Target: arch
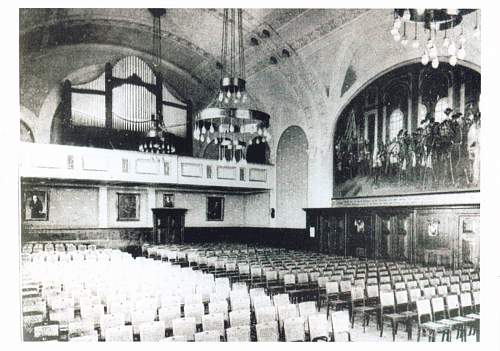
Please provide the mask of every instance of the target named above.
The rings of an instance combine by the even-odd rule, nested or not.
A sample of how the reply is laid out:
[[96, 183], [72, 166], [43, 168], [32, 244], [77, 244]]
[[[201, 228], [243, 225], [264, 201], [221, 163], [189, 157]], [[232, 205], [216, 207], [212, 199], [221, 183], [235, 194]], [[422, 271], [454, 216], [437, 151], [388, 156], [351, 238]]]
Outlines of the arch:
[[279, 227], [288, 228], [305, 228], [305, 212], [301, 209], [307, 206], [308, 188], [308, 142], [307, 137], [303, 129], [298, 126], [290, 126], [280, 136], [277, 149], [276, 162], [276, 222]]
[[23, 142], [27, 142], [34, 143], [35, 141], [34, 135], [31, 129], [28, 125], [27, 123], [22, 120], [20, 120], [20, 141]]

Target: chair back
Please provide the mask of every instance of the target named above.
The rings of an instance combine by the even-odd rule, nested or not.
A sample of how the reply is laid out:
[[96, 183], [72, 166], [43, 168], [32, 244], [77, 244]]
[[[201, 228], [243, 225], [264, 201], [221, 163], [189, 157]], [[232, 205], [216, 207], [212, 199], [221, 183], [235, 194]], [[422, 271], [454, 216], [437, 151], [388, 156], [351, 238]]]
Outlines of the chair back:
[[109, 328], [105, 330], [105, 340], [108, 342], [132, 342], [133, 340], [133, 330], [131, 325], [121, 325], [123, 326]]
[[284, 327], [285, 341], [287, 342], [300, 341], [304, 341], [305, 339], [304, 319], [301, 317], [292, 317], [284, 320]]
[[288, 304], [286, 305], [279, 305], [278, 308], [278, 319], [280, 327], [283, 327], [283, 322], [287, 319], [297, 317], [299, 316], [298, 310], [296, 305], [292, 304]]
[[214, 330], [206, 330], [208, 331], [204, 331], [196, 333], [195, 332], [194, 338], [195, 342], [220, 342], [220, 334], [218, 331]]
[[189, 318], [182, 318], [174, 319], [172, 323], [173, 327], [173, 336], [181, 336], [185, 337], [188, 341], [190, 341], [194, 340], [194, 335], [196, 331], [196, 322], [195, 318], [191, 317], [187, 317]]
[[290, 299], [289, 294], [278, 294], [273, 296], [273, 300], [274, 306], [279, 307], [277, 306], [283, 305], [290, 304]]
[[264, 307], [260, 307], [255, 309], [255, 313], [256, 319], [257, 324], [261, 324], [273, 321], [276, 321], [276, 311], [274, 307], [272, 306], [268, 306]]
[[241, 326], [233, 327], [226, 329], [226, 337], [228, 342], [249, 342], [250, 340], [250, 326], [248, 325], [246, 326]]
[[275, 321], [269, 321], [265, 323], [260, 323], [256, 324], [256, 331], [257, 341], [260, 342], [277, 342], [279, 338], [278, 327], [278, 323]]
[[250, 311], [248, 308], [247, 310], [243, 310], [231, 311], [229, 314], [229, 319], [231, 327], [242, 326], [249, 326], [250, 324]]
[[154, 321], [152, 322], [144, 323], [139, 326], [139, 330], [140, 340], [142, 342], [146, 341], [147, 342], [155, 342], [159, 341], [165, 337], [165, 323], [162, 321]]
[[211, 302], [208, 305], [210, 315], [211, 314], [218, 313], [222, 313], [226, 322], [229, 318], [228, 305], [228, 302], [225, 300], [221, 301]]
[[315, 314], [313, 315], [309, 315], [308, 320], [308, 326], [310, 338], [311, 341], [319, 337], [324, 337], [329, 338], [329, 329], [328, 321], [325, 314]]
[[345, 332], [349, 332], [350, 328], [350, 322], [349, 311], [345, 310], [341, 310], [343, 311], [336, 311], [330, 314], [332, 328], [334, 335], [340, 333]]
[[339, 294], [340, 291], [339, 284], [337, 281], [328, 281], [325, 286], [326, 290], [326, 294], [329, 295], [335, 294]]
[[213, 314], [203, 315], [202, 318], [202, 323], [203, 331], [217, 331], [219, 334], [219, 336], [224, 336], [225, 331], [224, 324], [224, 317], [222, 313], [215, 313]]
[[425, 322], [432, 321], [432, 313], [430, 301], [427, 299], [421, 299], [416, 301], [416, 305], [418, 321], [419, 325]]
[[184, 307], [184, 317], [188, 318], [189, 317], [193, 317], [198, 325], [203, 323], [202, 322], [202, 315], [203, 317], [205, 311], [203, 303], [197, 303], [193, 304], [186, 304]]
[[164, 322], [166, 330], [167, 329], [172, 329], [172, 322], [173, 320], [181, 317], [180, 305], [172, 305], [170, 306], [165, 306], [160, 308], [158, 312], [159, 320]]

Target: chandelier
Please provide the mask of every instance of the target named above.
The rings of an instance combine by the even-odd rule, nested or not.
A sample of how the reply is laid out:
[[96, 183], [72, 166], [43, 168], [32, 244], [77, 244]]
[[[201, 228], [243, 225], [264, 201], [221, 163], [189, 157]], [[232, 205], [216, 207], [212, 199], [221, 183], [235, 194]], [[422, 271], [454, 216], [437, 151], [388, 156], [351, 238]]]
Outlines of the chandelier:
[[194, 125], [193, 138], [202, 143], [217, 145], [219, 151], [218, 156], [219, 161], [239, 162], [246, 162], [246, 152], [248, 147], [254, 143], [258, 144], [268, 142], [271, 137], [268, 129], [270, 116], [266, 113], [259, 110], [255, 102], [246, 89], [245, 70], [245, 60], [243, 40], [242, 15], [242, 9], [224, 9], [221, 51], [221, 60], [218, 66], [220, 70], [220, 79], [219, 90], [216, 96], [208, 106], [196, 115]]
[[[176, 149], [171, 140], [171, 135], [167, 130], [163, 123], [158, 116], [162, 115], [161, 107], [157, 108], [157, 115], [151, 115], [151, 127], [146, 134], [143, 141], [139, 144], [139, 151], [160, 154], [172, 154], [176, 152]], [[150, 11], [153, 16], [153, 45], [154, 59], [153, 64], [158, 75], [160, 75], [159, 70], [161, 62], [161, 17], [166, 14], [166, 9], [150, 9]]]
[[[475, 12], [475, 23], [473, 37], [477, 39], [480, 35], [480, 29], [478, 15], [478, 11], [471, 9], [395, 9], [393, 26], [390, 31], [395, 41], [402, 43], [400, 45], [407, 46], [411, 40], [411, 46], [415, 49], [423, 48], [421, 63], [426, 66], [430, 61], [433, 68], [438, 68], [440, 62], [438, 56], [446, 56], [450, 65], [455, 66], [458, 59], [463, 60], [466, 56], [466, 38], [464, 31], [463, 16], [471, 12]], [[420, 27], [423, 27], [423, 33], [418, 33], [421, 31]]]

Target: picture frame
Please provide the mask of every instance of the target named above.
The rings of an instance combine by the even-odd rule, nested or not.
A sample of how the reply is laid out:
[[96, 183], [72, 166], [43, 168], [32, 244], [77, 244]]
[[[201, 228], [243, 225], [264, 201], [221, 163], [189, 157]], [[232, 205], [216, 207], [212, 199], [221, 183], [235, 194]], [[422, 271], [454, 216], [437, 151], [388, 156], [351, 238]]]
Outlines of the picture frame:
[[175, 195], [172, 193], [167, 193], [163, 194], [163, 207], [170, 208], [174, 207], [174, 203]]
[[207, 221], [223, 221], [224, 219], [224, 197], [220, 196], [208, 196], [207, 199], [207, 211], [206, 213], [207, 217]]
[[117, 221], [140, 221], [140, 194], [134, 193], [117, 193]]
[[49, 221], [49, 195], [48, 191], [40, 190], [26, 190], [23, 194], [23, 219], [26, 221]]

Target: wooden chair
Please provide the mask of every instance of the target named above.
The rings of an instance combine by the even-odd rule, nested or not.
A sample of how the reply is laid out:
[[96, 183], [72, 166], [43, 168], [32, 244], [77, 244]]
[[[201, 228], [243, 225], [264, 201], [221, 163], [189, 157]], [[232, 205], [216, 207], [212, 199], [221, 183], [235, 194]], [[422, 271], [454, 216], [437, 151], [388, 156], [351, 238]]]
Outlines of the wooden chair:
[[351, 290], [351, 304], [350, 308], [351, 314], [351, 326], [353, 328], [356, 314], [361, 314], [363, 328], [363, 332], [365, 332], [368, 318], [369, 318], [369, 313], [373, 312], [377, 309], [372, 306], [366, 306], [365, 301], [364, 286], [353, 286]]
[[332, 328], [332, 341], [335, 341], [337, 337], [341, 334], [346, 334], [348, 338], [348, 341], [351, 341], [350, 327], [350, 323], [349, 312], [346, 310], [342, 310], [340, 311], [335, 311], [330, 314], [330, 320]]
[[139, 333], [140, 341], [142, 342], [146, 341], [147, 342], [155, 342], [159, 341], [165, 337], [165, 323], [162, 321], [154, 321], [152, 322], [144, 323], [139, 326]]
[[251, 341], [250, 334], [250, 326], [236, 326], [238, 327], [233, 327], [226, 329], [226, 338], [228, 342], [247, 342]]
[[279, 340], [278, 324], [277, 321], [268, 321], [270, 322], [256, 324], [256, 337], [258, 342], [275, 342]]
[[453, 330], [457, 330], [457, 337], [461, 334], [463, 339], [463, 330], [464, 326], [462, 322], [448, 318], [447, 312], [445, 308], [444, 301], [444, 297], [435, 297], [431, 299], [432, 313], [434, 322], [446, 325], [449, 329], [449, 333], [448, 337], [451, 342], [451, 334]]
[[[461, 315], [459, 300], [457, 295], [448, 295], [445, 297], [446, 303], [447, 317], [452, 320], [462, 323], [462, 328], [461, 333], [462, 341], [466, 341], [467, 336], [466, 327], [474, 328], [476, 323], [476, 319], [472, 318], [465, 317]], [[458, 332], [457, 337], [458, 339]]]
[[194, 317], [189, 317], [187, 318], [180, 318], [173, 320], [172, 324], [173, 326], [173, 336], [176, 337], [181, 336], [185, 337], [189, 341], [194, 340], [194, 335], [196, 332], [196, 321]]
[[416, 302], [417, 314], [418, 332], [417, 337], [417, 341], [420, 341], [420, 337], [422, 332], [427, 332], [428, 334], [429, 341], [436, 341], [436, 335], [440, 333], [442, 334], [442, 342], [446, 338], [450, 340], [449, 336], [450, 334], [450, 327], [446, 325], [434, 322], [432, 313], [430, 300], [426, 299], [421, 299]]
[[106, 342], [132, 342], [133, 340], [133, 330], [131, 325], [121, 325], [123, 326], [109, 328], [105, 330], [106, 340]]
[[248, 309], [247, 310], [243, 310], [231, 311], [229, 314], [230, 327], [245, 326], [250, 326], [250, 310]]
[[224, 336], [225, 332], [224, 317], [222, 313], [216, 313], [212, 314], [204, 315], [202, 317], [202, 325], [203, 331], [217, 331], [219, 334], [219, 338]]
[[394, 291], [380, 291], [380, 318], [379, 322], [380, 330], [380, 337], [383, 337], [384, 323], [386, 320], [390, 321], [391, 325], [393, 341], [395, 341], [395, 337], [397, 333], [398, 325], [400, 323], [407, 323], [407, 316], [403, 314], [397, 313], [396, 308], [395, 298]]
[[302, 317], [292, 317], [284, 320], [284, 334], [286, 342], [290, 342], [305, 341], [305, 337], [304, 320]]
[[328, 320], [325, 314], [315, 314], [308, 317], [308, 322], [309, 338], [311, 342], [320, 341], [329, 341], [329, 332], [330, 328], [328, 322]]
[[220, 334], [218, 331], [214, 330], [207, 330], [209, 331], [204, 331], [196, 333], [195, 332], [194, 338], [195, 342], [220, 342], [221, 340]]

